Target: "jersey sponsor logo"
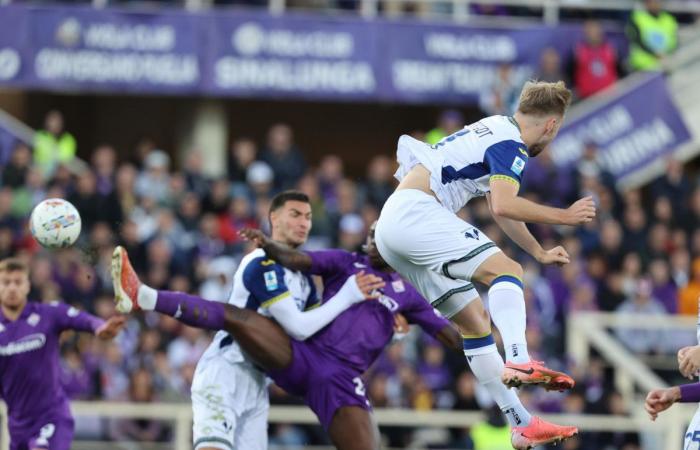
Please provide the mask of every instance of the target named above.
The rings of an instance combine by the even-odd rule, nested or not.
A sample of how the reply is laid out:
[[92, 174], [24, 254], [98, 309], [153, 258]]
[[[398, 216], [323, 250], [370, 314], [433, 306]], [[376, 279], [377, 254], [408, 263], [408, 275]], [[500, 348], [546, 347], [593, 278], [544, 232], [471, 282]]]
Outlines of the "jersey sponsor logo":
[[513, 172], [518, 175], [522, 175], [521, 174], [525, 166], [525, 161], [521, 158], [517, 156], [516, 156], [514, 160], [510, 169]]
[[28, 324], [32, 326], [36, 326], [39, 322], [41, 318], [38, 314], [34, 313], [33, 313], [28, 317], [27, 322]]
[[74, 317], [78, 316], [80, 312], [77, 308], [73, 307], [70, 307], [67, 311], [67, 315], [70, 317]]
[[46, 342], [46, 336], [42, 333], [35, 333], [23, 337], [14, 342], [11, 342], [5, 345], [0, 345], [0, 356], [9, 356], [36, 350], [44, 346]]
[[406, 291], [405, 290], [405, 286], [403, 280], [393, 280], [391, 284], [394, 291], [398, 293]]
[[269, 271], [264, 273], [264, 278], [265, 284], [267, 291], [272, 291], [276, 290], [279, 286], [279, 285], [275, 271]]
[[385, 295], [381, 295], [378, 300], [380, 304], [381, 304], [387, 308], [388, 310], [393, 312], [398, 310], [399, 306], [397, 302], [393, 299]]

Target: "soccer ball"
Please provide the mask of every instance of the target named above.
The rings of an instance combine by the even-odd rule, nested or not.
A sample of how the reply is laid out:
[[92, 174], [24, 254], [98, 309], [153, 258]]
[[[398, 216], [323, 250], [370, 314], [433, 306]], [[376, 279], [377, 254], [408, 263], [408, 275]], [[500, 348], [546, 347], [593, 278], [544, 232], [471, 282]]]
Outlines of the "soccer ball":
[[32, 212], [30, 219], [30, 230], [34, 238], [43, 246], [50, 249], [63, 248], [72, 245], [77, 239], [81, 231], [81, 218], [76, 208], [68, 201], [58, 198], [51, 198], [43, 201], [36, 206]]

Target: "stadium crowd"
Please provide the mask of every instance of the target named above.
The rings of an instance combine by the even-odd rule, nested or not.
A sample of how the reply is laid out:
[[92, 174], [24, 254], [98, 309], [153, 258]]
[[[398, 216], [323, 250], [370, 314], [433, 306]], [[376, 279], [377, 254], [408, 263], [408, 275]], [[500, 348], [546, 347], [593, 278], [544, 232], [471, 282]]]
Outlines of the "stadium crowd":
[[[226, 176], [210, 180], [202, 174], [202, 154], [192, 151], [178, 168], [168, 154], [144, 139], [129, 158], [105, 144], [94, 149], [87, 163], [75, 157], [75, 140], [64, 130], [60, 112], [48, 115], [45, 140], [39, 139], [34, 149], [19, 143], [0, 172], [0, 258], [18, 254], [31, 262], [32, 300], [41, 301], [62, 300], [106, 318], [114, 313], [109, 267], [112, 249], [117, 244], [125, 245], [144, 281], [157, 288], [193, 292], [211, 300], [227, 300], [236, 263], [251, 247], [237, 235], [244, 226], [266, 228], [270, 196], [283, 189], [298, 188], [312, 198], [313, 226], [307, 249], [339, 247], [360, 252], [367, 229], [394, 188], [392, 155], [375, 155], [369, 160], [365, 176], [356, 179], [345, 173], [341, 156], [329, 154], [312, 166], [294, 142], [293, 130], [285, 124], [272, 124], [263, 143], [247, 138], [235, 138], [229, 152]], [[595, 144], [589, 143], [578, 165], [567, 170], [554, 167], [546, 152], [530, 162], [523, 185], [524, 196], [558, 206], [567, 205], [580, 196], [594, 195], [599, 211], [595, 222], [580, 229], [532, 226], [535, 236], [549, 245], [563, 243], [573, 259], [567, 266], [542, 268], [516, 248], [492, 221], [485, 201], [474, 203], [460, 213], [524, 265], [530, 354], [573, 374], [578, 383], [573, 393], [554, 395], [533, 391], [522, 396], [533, 410], [628, 414], [621, 396], [613, 390], [610, 372], [598, 359], [583, 369], [565, 357], [566, 316], [578, 311], [636, 312], [650, 314], [697, 314], [697, 299], [700, 292], [700, 185], [690, 178], [680, 163], [669, 159], [666, 173], [646, 188], [617, 193], [612, 176], [598, 162]], [[74, 399], [128, 400], [132, 402], [187, 401], [195, 365], [211, 339], [206, 332], [183, 326], [170, 317], [148, 314], [130, 320], [127, 328], [115, 342], [99, 342], [89, 336], [67, 336], [64, 347], [64, 382]], [[462, 355], [450, 353], [426, 336], [414, 333], [391, 346], [367, 376], [368, 392], [375, 406], [419, 409], [488, 410], [492, 402], [465, 368]], [[65, 197], [80, 210], [84, 230], [76, 247], [55, 251], [41, 250], [28, 233], [27, 220], [33, 206], [46, 197]], [[482, 425], [437, 436], [420, 430], [384, 428], [387, 443], [397, 447], [435, 439], [448, 447], [479, 450], [499, 433], [507, 436], [508, 431], [497, 408]], [[163, 423], [141, 420], [77, 421], [77, 436], [140, 441], [168, 440], [170, 431]], [[618, 337], [637, 354], [654, 355], [672, 354], [680, 345], [692, 342], [693, 336], [664, 336], [630, 330]], [[638, 449], [639, 436], [626, 433], [611, 435], [586, 434], [566, 443], [566, 449]], [[271, 426], [271, 442], [291, 446], [325, 441], [319, 427]], [[275, 403], [297, 402], [273, 387]], [[61, 150], [47, 152], [43, 145]]]

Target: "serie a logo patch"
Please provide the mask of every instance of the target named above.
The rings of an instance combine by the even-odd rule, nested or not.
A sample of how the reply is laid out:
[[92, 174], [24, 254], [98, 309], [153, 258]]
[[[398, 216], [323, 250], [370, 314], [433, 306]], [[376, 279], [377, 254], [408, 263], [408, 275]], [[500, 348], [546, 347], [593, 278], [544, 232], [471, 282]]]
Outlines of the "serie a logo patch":
[[525, 161], [521, 158], [517, 156], [516, 156], [513, 161], [511, 168], [512, 172], [520, 176], [525, 166]]
[[269, 271], [264, 273], [264, 278], [266, 289], [269, 291], [273, 291], [277, 289], [279, 285], [275, 271]]

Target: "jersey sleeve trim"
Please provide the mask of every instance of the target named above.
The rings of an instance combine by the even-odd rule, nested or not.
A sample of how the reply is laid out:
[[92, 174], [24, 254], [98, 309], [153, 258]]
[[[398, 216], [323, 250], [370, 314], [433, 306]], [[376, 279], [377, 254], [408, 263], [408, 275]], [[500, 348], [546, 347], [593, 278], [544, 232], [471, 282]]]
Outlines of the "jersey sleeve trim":
[[320, 304], [322, 303], [318, 302], [314, 304], [307, 307], [306, 307], [304, 311], [310, 311], [315, 309], [322, 305]]
[[263, 302], [262, 302], [261, 306], [264, 308], [268, 308], [272, 305], [280, 301], [285, 299], [291, 295], [290, 291], [286, 291], [278, 295]]
[[518, 187], [520, 187], [520, 182], [514, 178], [506, 175], [502, 175], [498, 174], [499, 175], [492, 175], [489, 179], [489, 181], [494, 180], [500, 180], [509, 182], [517, 186]]

